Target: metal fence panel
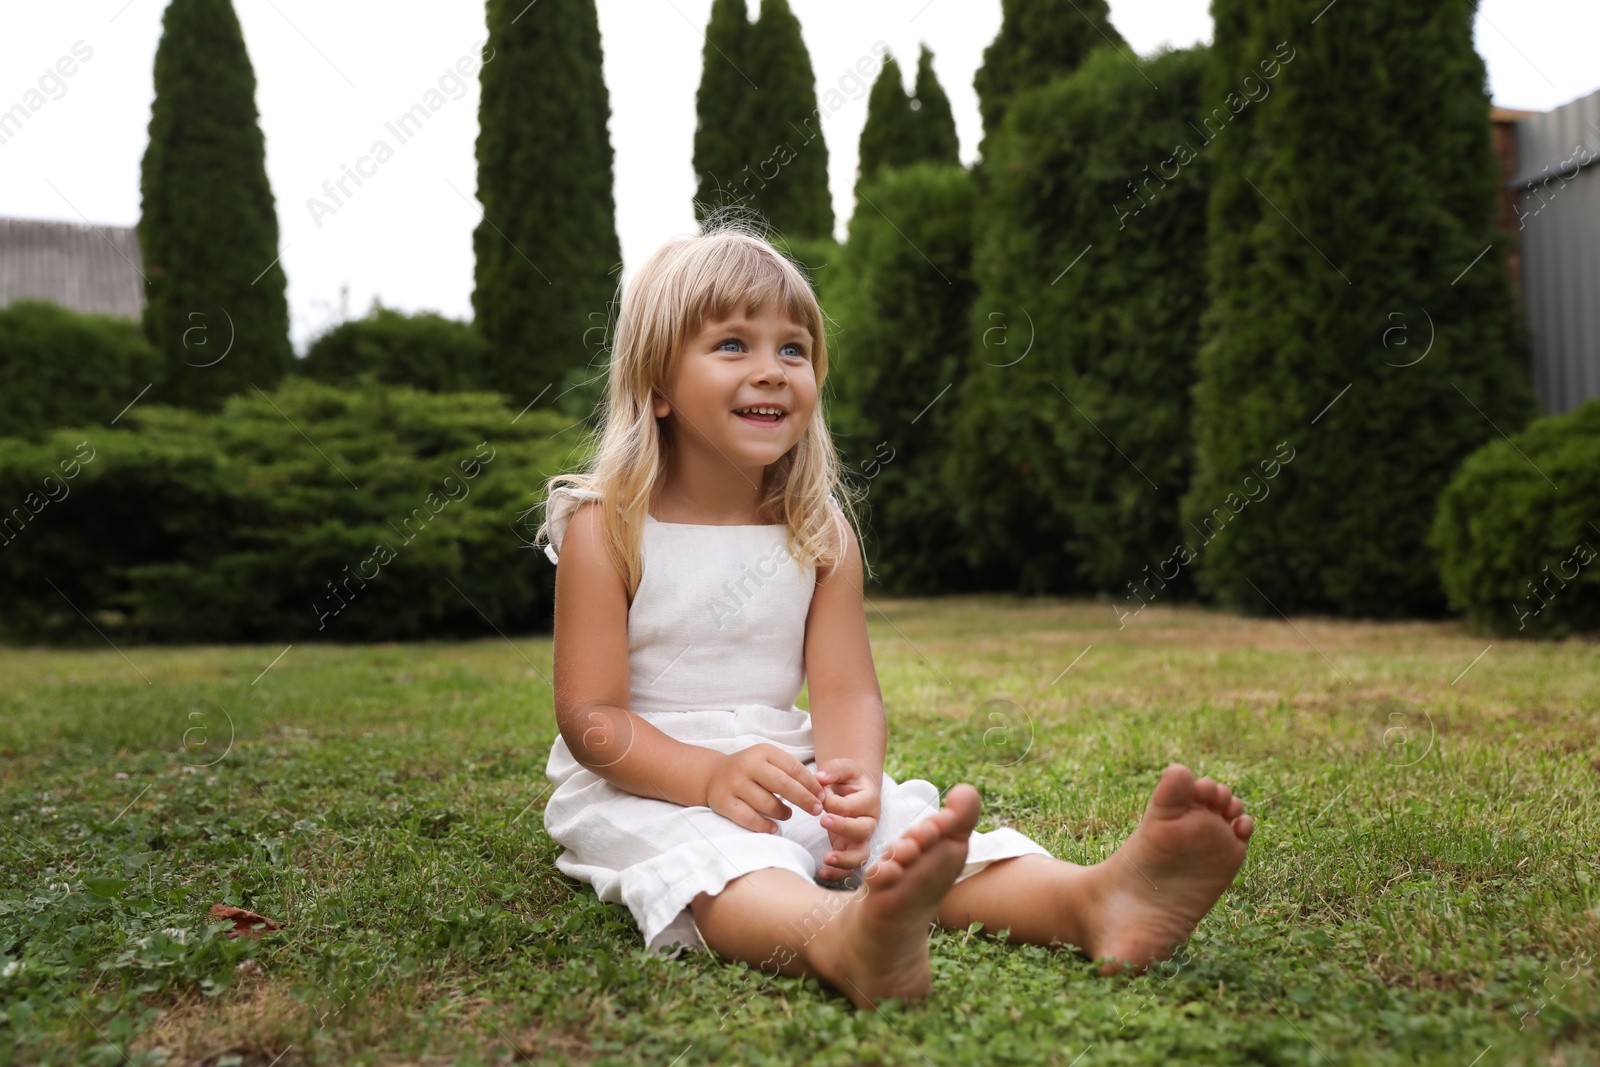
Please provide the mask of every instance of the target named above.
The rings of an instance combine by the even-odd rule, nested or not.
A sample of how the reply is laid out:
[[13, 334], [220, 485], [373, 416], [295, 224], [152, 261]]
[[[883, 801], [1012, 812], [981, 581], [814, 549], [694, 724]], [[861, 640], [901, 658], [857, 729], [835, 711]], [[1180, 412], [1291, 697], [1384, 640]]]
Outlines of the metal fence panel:
[[1600, 96], [1599, 92], [1517, 123], [1519, 172], [1509, 184], [1516, 194], [1522, 254], [1523, 293], [1532, 345], [1532, 379], [1544, 413], [1561, 414], [1600, 394]]

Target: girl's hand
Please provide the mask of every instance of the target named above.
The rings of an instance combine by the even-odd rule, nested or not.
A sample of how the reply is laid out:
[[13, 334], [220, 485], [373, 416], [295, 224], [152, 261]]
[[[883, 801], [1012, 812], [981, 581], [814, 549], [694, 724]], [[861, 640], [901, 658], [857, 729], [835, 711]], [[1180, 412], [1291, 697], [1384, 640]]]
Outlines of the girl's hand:
[[813, 814], [822, 814], [823, 788], [818, 779], [796, 759], [775, 745], [762, 743], [722, 757], [715, 765], [708, 783], [706, 804], [714, 811], [747, 829], [763, 833], [776, 833], [779, 829], [772, 819], [787, 820], [792, 813], [780, 797]]
[[817, 779], [824, 785], [823, 805], [826, 810], [820, 821], [829, 834], [831, 850], [816, 876], [825, 881], [840, 881], [865, 863], [869, 854], [869, 842], [877, 826], [881, 811], [881, 773], [874, 775], [853, 759], [842, 757], [828, 760], [818, 765]]

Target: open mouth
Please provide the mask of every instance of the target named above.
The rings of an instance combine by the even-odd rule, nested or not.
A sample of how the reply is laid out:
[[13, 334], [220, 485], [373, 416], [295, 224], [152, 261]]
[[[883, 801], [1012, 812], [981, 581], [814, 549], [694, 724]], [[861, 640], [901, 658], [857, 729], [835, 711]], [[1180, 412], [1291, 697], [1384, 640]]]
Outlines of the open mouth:
[[733, 412], [741, 420], [753, 425], [770, 426], [775, 426], [782, 423], [787, 418], [787, 413], [777, 408], [758, 408], [751, 409], [740, 409]]

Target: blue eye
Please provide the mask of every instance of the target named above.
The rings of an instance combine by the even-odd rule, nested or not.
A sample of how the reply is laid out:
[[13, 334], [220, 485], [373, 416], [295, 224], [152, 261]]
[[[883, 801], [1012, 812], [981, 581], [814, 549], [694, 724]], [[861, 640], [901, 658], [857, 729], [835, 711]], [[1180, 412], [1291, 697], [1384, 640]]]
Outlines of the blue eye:
[[[784, 344], [783, 349], [795, 349], [794, 355], [790, 358], [807, 359], [808, 355], [804, 345], [794, 342]], [[737, 338], [728, 338], [717, 344], [716, 350], [723, 350], [729, 345], [743, 346], [743, 342]]]

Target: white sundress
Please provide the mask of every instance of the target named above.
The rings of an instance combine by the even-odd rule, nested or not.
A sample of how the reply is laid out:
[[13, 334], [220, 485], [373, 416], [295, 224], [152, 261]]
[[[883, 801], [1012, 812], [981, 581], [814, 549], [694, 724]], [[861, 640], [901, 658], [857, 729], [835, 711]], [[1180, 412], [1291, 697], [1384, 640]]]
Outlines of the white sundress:
[[[628, 613], [630, 710], [677, 740], [729, 754], [762, 742], [774, 744], [815, 772], [811, 716], [794, 703], [804, 684], [804, 633], [817, 570], [790, 555], [783, 525], [723, 526], [665, 523], [647, 516], [642, 535], [642, 578]], [[593, 885], [600, 900], [627, 906], [649, 949], [705, 948], [689, 906], [699, 893], [718, 894], [730, 880], [761, 868], [783, 868], [813, 882], [831, 843], [818, 818], [784, 801], [791, 814], [775, 835], [748, 830], [703, 805], [687, 807], [626, 792], [579, 764], [558, 733], [545, 769], [554, 789], [544, 810], [544, 826], [563, 850], [556, 862], [562, 874]], [[897, 783], [885, 772], [881, 785], [881, 815], [869, 847], [869, 865], [912, 824], [939, 809], [939, 790], [921, 778]], [[1049, 852], [1015, 829], [973, 832], [959, 882], [998, 859]], [[554, 564], [571, 514], [579, 504], [599, 495], [575, 486], [560, 486], [550, 495], [548, 557]], [[859, 869], [845, 885], [860, 885]]]

